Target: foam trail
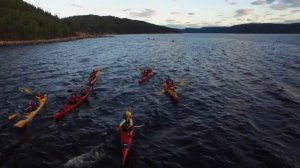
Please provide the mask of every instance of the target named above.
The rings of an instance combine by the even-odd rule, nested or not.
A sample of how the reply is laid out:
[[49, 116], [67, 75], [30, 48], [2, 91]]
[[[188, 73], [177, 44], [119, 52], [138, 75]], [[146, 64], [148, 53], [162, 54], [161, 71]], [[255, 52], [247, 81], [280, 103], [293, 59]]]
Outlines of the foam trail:
[[90, 152], [86, 153], [83, 154], [75, 157], [67, 161], [68, 162], [64, 164], [64, 167], [69, 168], [75, 168], [88, 167], [92, 167], [92, 165], [102, 157], [104, 156], [104, 152], [100, 151], [96, 149], [92, 149]]

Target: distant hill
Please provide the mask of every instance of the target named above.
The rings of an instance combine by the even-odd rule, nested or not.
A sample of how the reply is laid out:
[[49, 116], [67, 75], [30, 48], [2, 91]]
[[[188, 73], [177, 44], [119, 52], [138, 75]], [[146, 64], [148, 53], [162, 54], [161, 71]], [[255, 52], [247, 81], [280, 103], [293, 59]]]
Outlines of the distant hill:
[[24, 40], [43, 39], [47, 39], [59, 37], [63, 37], [70, 36], [72, 33], [69, 27], [64, 23], [57, 17], [53, 16], [49, 13], [46, 12], [39, 8], [34, 7], [34, 6], [20, 0], [0, 0], [0, 40]]
[[0, 41], [23, 40], [51, 39], [81, 35], [90, 36], [86, 34], [105, 34], [109, 33], [111, 34], [156, 33], [174, 33], [178, 30], [156, 25], [141, 21], [126, 19], [122, 19], [110, 16], [97, 16], [93, 15], [77, 16], [61, 19], [53, 15], [22, 0], [0, 0]]
[[82, 16], [74, 16], [62, 19], [64, 23], [66, 23], [73, 31], [78, 32], [82, 32], [92, 34], [106, 33], [117, 34], [132, 34], [153, 33], [174, 33], [178, 32], [178, 30], [162, 26], [160, 26], [141, 21], [126, 19], [122, 19], [117, 17], [109, 16], [84, 15]]
[[180, 32], [185, 33], [235, 33], [256, 34], [299, 34], [300, 32], [300, 23], [286, 24], [281, 24], [263, 23], [255, 24], [257, 23], [254, 23], [250, 24], [245, 24], [237, 25], [229, 27], [213, 27], [193, 28], [188, 28], [180, 30]]
[[180, 30], [152, 24], [142, 21], [126, 19], [110, 16], [98, 16], [94, 15], [74, 16], [61, 19], [43, 10], [25, 2], [22, 0], [0, 0], [0, 41], [25, 40], [30, 40], [51, 39], [76, 36], [75, 40], [79, 36], [83, 38], [86, 37], [91, 37], [91, 35], [108, 34], [133, 34], [156, 33], [263, 33], [267, 34], [274, 33], [300, 33], [300, 23], [290, 24], [246, 24], [229, 27], [206, 27], [198, 29], [192, 28], [188, 28]]

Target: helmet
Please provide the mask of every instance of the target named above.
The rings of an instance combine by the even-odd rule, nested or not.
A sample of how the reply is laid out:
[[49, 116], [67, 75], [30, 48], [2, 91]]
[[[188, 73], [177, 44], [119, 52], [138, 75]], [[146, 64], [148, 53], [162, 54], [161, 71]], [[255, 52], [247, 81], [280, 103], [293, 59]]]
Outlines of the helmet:
[[130, 111], [126, 111], [125, 113], [125, 117], [131, 117], [131, 112]]

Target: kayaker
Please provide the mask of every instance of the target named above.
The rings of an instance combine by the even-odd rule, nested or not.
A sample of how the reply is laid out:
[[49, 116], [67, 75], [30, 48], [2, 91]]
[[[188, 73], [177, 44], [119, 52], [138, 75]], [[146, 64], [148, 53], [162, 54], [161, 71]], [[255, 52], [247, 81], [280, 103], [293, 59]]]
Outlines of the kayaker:
[[166, 84], [168, 89], [173, 90], [177, 89], [176, 88], [176, 87], [173, 80], [169, 78], [171, 77], [167, 76], [169, 77], [166, 79]]
[[90, 79], [89, 77], [90, 81], [93, 80], [96, 76], [97, 71], [95, 70], [93, 70], [90, 74]]
[[146, 76], [148, 73], [148, 69], [144, 69], [143, 73], [142, 71], [142, 76]]
[[31, 102], [33, 101], [29, 100], [25, 109], [24, 108], [24, 112], [28, 112], [26, 113], [31, 112], [37, 109], [38, 104], [35, 102]]
[[72, 105], [76, 104], [77, 102], [77, 98], [75, 94], [73, 93], [69, 99], [68, 98], [68, 103]]
[[38, 99], [43, 99], [44, 98], [44, 94], [41, 93], [43, 92], [38, 92], [35, 97]]
[[122, 121], [119, 125], [118, 130], [122, 129], [121, 128], [125, 131], [130, 131], [128, 130], [132, 129], [133, 125], [132, 116], [131, 107], [129, 107], [127, 111], [126, 111], [124, 115], [124, 119]]
[[151, 73], [152, 70], [148, 67], [147, 68], [146, 67], [142, 73], [142, 75], [143, 77], [149, 75], [147, 74]]
[[86, 95], [87, 91], [87, 88], [84, 88], [84, 86], [81, 86], [80, 93], [81, 97], [82, 96]]

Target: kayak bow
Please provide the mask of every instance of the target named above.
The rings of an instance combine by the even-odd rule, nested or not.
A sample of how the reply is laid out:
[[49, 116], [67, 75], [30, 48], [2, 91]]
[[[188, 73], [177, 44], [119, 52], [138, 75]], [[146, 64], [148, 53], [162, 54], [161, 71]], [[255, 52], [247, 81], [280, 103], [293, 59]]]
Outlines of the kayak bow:
[[127, 131], [124, 131], [121, 127], [120, 134], [120, 140], [122, 156], [122, 165], [124, 166], [126, 162], [126, 160], [127, 158], [132, 145], [134, 137], [134, 127], [132, 127], [132, 129], [126, 132]]
[[34, 118], [41, 110], [44, 106], [47, 100], [47, 95], [44, 95], [43, 98], [37, 97], [35, 98], [37, 98], [39, 103], [39, 107], [35, 110], [31, 112], [29, 112], [29, 114], [23, 116], [23, 119], [18, 122], [14, 125], [15, 127], [22, 128], [24, 126]]
[[141, 76], [141, 77], [138, 82], [140, 83], [138, 84], [141, 84], [150, 78], [153, 74], [152, 69], [149, 68], [148, 70], [150, 71], [145, 75]]
[[100, 73], [100, 69], [96, 69], [96, 73], [94, 78], [93, 79], [89, 79], [89, 85], [91, 86], [95, 85], [94, 84], [97, 80]]

